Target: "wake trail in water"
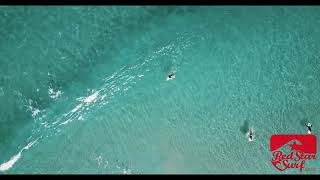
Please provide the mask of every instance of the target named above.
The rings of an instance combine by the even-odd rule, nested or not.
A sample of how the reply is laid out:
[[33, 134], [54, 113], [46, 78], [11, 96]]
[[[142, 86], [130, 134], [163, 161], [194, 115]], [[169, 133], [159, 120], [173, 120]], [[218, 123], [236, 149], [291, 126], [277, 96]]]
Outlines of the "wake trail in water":
[[[150, 69], [155, 67], [159, 65], [157, 63], [153, 63], [158, 57], [163, 56], [171, 52], [175, 49], [175, 44], [170, 44], [163, 47], [156, 51], [151, 55], [144, 59], [142, 63], [136, 64], [130, 67], [124, 66], [110, 76], [102, 79], [103, 83], [97, 90], [92, 90], [92, 94], [88, 96], [76, 98], [74, 101], [75, 103], [74, 107], [68, 112], [53, 118], [48, 118], [50, 112], [45, 110], [41, 111], [42, 116], [33, 116], [38, 124], [36, 128], [32, 130], [32, 137], [37, 137], [31, 141], [15, 155], [8, 161], [0, 165], [0, 171], [6, 171], [13, 167], [13, 166], [22, 156], [23, 151], [29, 149], [36, 143], [38, 144], [40, 141], [50, 137], [56, 135], [61, 132], [61, 128], [70, 123], [76, 120], [83, 120], [85, 115], [89, 113], [91, 108], [102, 108], [116, 97], [122, 95], [132, 88], [135, 84], [143, 78], [149, 73], [151, 73]], [[55, 122], [44, 121], [44, 119], [55, 119]], [[183, 43], [183, 48], [187, 48], [189, 43]], [[41, 112], [36, 112], [36, 115]], [[59, 93], [60, 96], [63, 93]], [[179, 50], [181, 50], [181, 46]]]
[[33, 146], [38, 140], [38, 139], [36, 140], [32, 142], [31, 142], [19, 151], [19, 153], [14, 156], [8, 161], [0, 165], [0, 171], [5, 171], [10, 169], [21, 157], [24, 150], [27, 150]]

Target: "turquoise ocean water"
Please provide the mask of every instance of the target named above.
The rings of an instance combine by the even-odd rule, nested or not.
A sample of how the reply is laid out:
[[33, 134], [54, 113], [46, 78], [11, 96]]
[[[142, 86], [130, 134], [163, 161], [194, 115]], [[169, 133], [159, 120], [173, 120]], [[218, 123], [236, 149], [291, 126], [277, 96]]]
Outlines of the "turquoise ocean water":
[[[0, 174], [55, 173], [130, 173], [134, 174], [163, 173], [279, 173], [270, 163], [269, 139], [272, 134], [306, 133], [306, 128], [299, 123], [305, 119], [313, 123], [314, 135], [319, 135], [320, 103], [320, 7], [278, 6], [211, 6], [205, 7], [161, 6], [52, 6], [48, 7], [34, 6], [1, 6], [0, 13]], [[301, 173], [320, 173], [320, 160], [306, 161], [306, 167], [316, 167], [315, 171]], [[249, 142], [243, 130], [251, 126], [256, 134], [254, 142]], [[166, 81], [167, 73], [176, 70], [176, 78], [172, 81]], [[283, 172], [301, 174], [297, 169]]]

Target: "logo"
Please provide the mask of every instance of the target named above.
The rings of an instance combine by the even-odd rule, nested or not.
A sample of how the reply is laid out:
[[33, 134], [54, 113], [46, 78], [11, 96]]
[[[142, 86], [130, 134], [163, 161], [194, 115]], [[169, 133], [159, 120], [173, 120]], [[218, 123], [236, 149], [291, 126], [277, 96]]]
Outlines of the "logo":
[[272, 135], [270, 139], [270, 150], [272, 154], [273, 158], [272, 158], [271, 162], [276, 169], [280, 171], [284, 171], [291, 168], [296, 168], [301, 172], [305, 169], [306, 161], [316, 159], [317, 147], [317, 140], [315, 135]]

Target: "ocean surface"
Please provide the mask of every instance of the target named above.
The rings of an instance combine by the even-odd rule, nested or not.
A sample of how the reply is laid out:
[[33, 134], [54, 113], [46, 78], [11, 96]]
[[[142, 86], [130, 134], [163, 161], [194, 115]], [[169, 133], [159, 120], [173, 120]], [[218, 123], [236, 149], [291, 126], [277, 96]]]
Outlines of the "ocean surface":
[[[165, 174], [169, 173], [198, 174], [232, 173], [243, 174], [281, 174], [285, 173], [302, 174], [320, 173], [320, 159], [307, 161], [305, 166], [316, 170], [299, 172], [296, 168], [279, 173], [271, 164], [270, 139], [271, 134], [306, 134], [308, 130], [300, 123], [307, 120], [313, 124], [313, 134], [319, 136], [320, 114], [320, 6], [300, 6], [167, 6], [0, 6], [0, 174], [88, 174]], [[254, 141], [248, 142], [246, 131], [249, 127], [254, 129]], [[170, 71], [176, 71], [175, 80], [165, 81]]]

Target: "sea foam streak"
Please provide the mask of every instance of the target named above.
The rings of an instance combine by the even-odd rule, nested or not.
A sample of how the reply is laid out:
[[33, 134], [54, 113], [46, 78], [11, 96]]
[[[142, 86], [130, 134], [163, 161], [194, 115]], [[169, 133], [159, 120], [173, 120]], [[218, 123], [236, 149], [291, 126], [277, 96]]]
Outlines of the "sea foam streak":
[[0, 171], [5, 171], [9, 169], [20, 159], [22, 151], [20, 151], [17, 155], [13, 156], [9, 161], [4, 163], [0, 165]]
[[21, 158], [22, 154], [23, 151], [26, 150], [27, 150], [33, 146], [38, 140], [38, 139], [36, 140], [32, 142], [31, 142], [23, 148], [21, 149], [19, 153], [14, 156], [8, 161], [0, 165], [0, 171], [6, 171], [13, 167], [14, 164]]
[[[82, 119], [81, 112], [81, 108], [97, 101], [98, 96], [100, 95], [102, 96], [100, 100], [104, 100], [106, 96], [111, 97], [116, 93], [122, 89], [126, 90], [130, 89], [132, 84], [136, 84], [135, 79], [139, 79], [145, 75], [141, 71], [140, 67], [143, 67], [151, 61], [159, 56], [159, 54], [163, 53], [173, 48], [174, 47], [170, 45], [163, 48], [158, 51], [153, 55], [147, 59], [141, 64], [136, 65], [126, 69], [126, 66], [120, 69], [120, 73], [116, 72], [109, 77], [104, 79], [107, 83], [102, 86], [99, 91], [97, 91], [90, 95], [86, 97], [82, 97], [75, 99], [84, 103], [79, 104], [73, 108], [70, 112], [66, 113], [65, 116], [69, 116], [67, 120], [58, 125], [64, 125], [70, 122], [75, 118]], [[13, 167], [13, 166], [22, 156], [23, 150], [27, 150], [33, 146], [38, 140], [38, 139], [27, 145], [23, 148], [15, 155], [8, 161], [0, 165], [0, 171], [6, 171]], [[50, 87], [48, 90], [49, 97], [55, 99], [64, 93], [58, 90], [54, 92], [54, 89]], [[129, 169], [122, 169], [119, 167], [117, 168], [126, 174], [130, 174], [133, 172]], [[137, 72], [136, 76], [132, 76], [126, 75], [128, 71]], [[36, 109], [32, 109], [33, 115], [36, 116], [40, 111]], [[52, 123], [53, 125], [57, 124], [60, 120], [60, 119]], [[122, 84], [126, 86], [120, 88], [118, 84]], [[143, 71], [148, 72], [151, 70], [148, 68]], [[119, 83], [115, 83], [114, 79], [118, 79]], [[57, 131], [60, 132], [59, 128]]]
[[96, 99], [99, 93], [98, 91], [94, 93], [83, 100], [83, 102], [90, 103], [90, 102], [94, 102]]

